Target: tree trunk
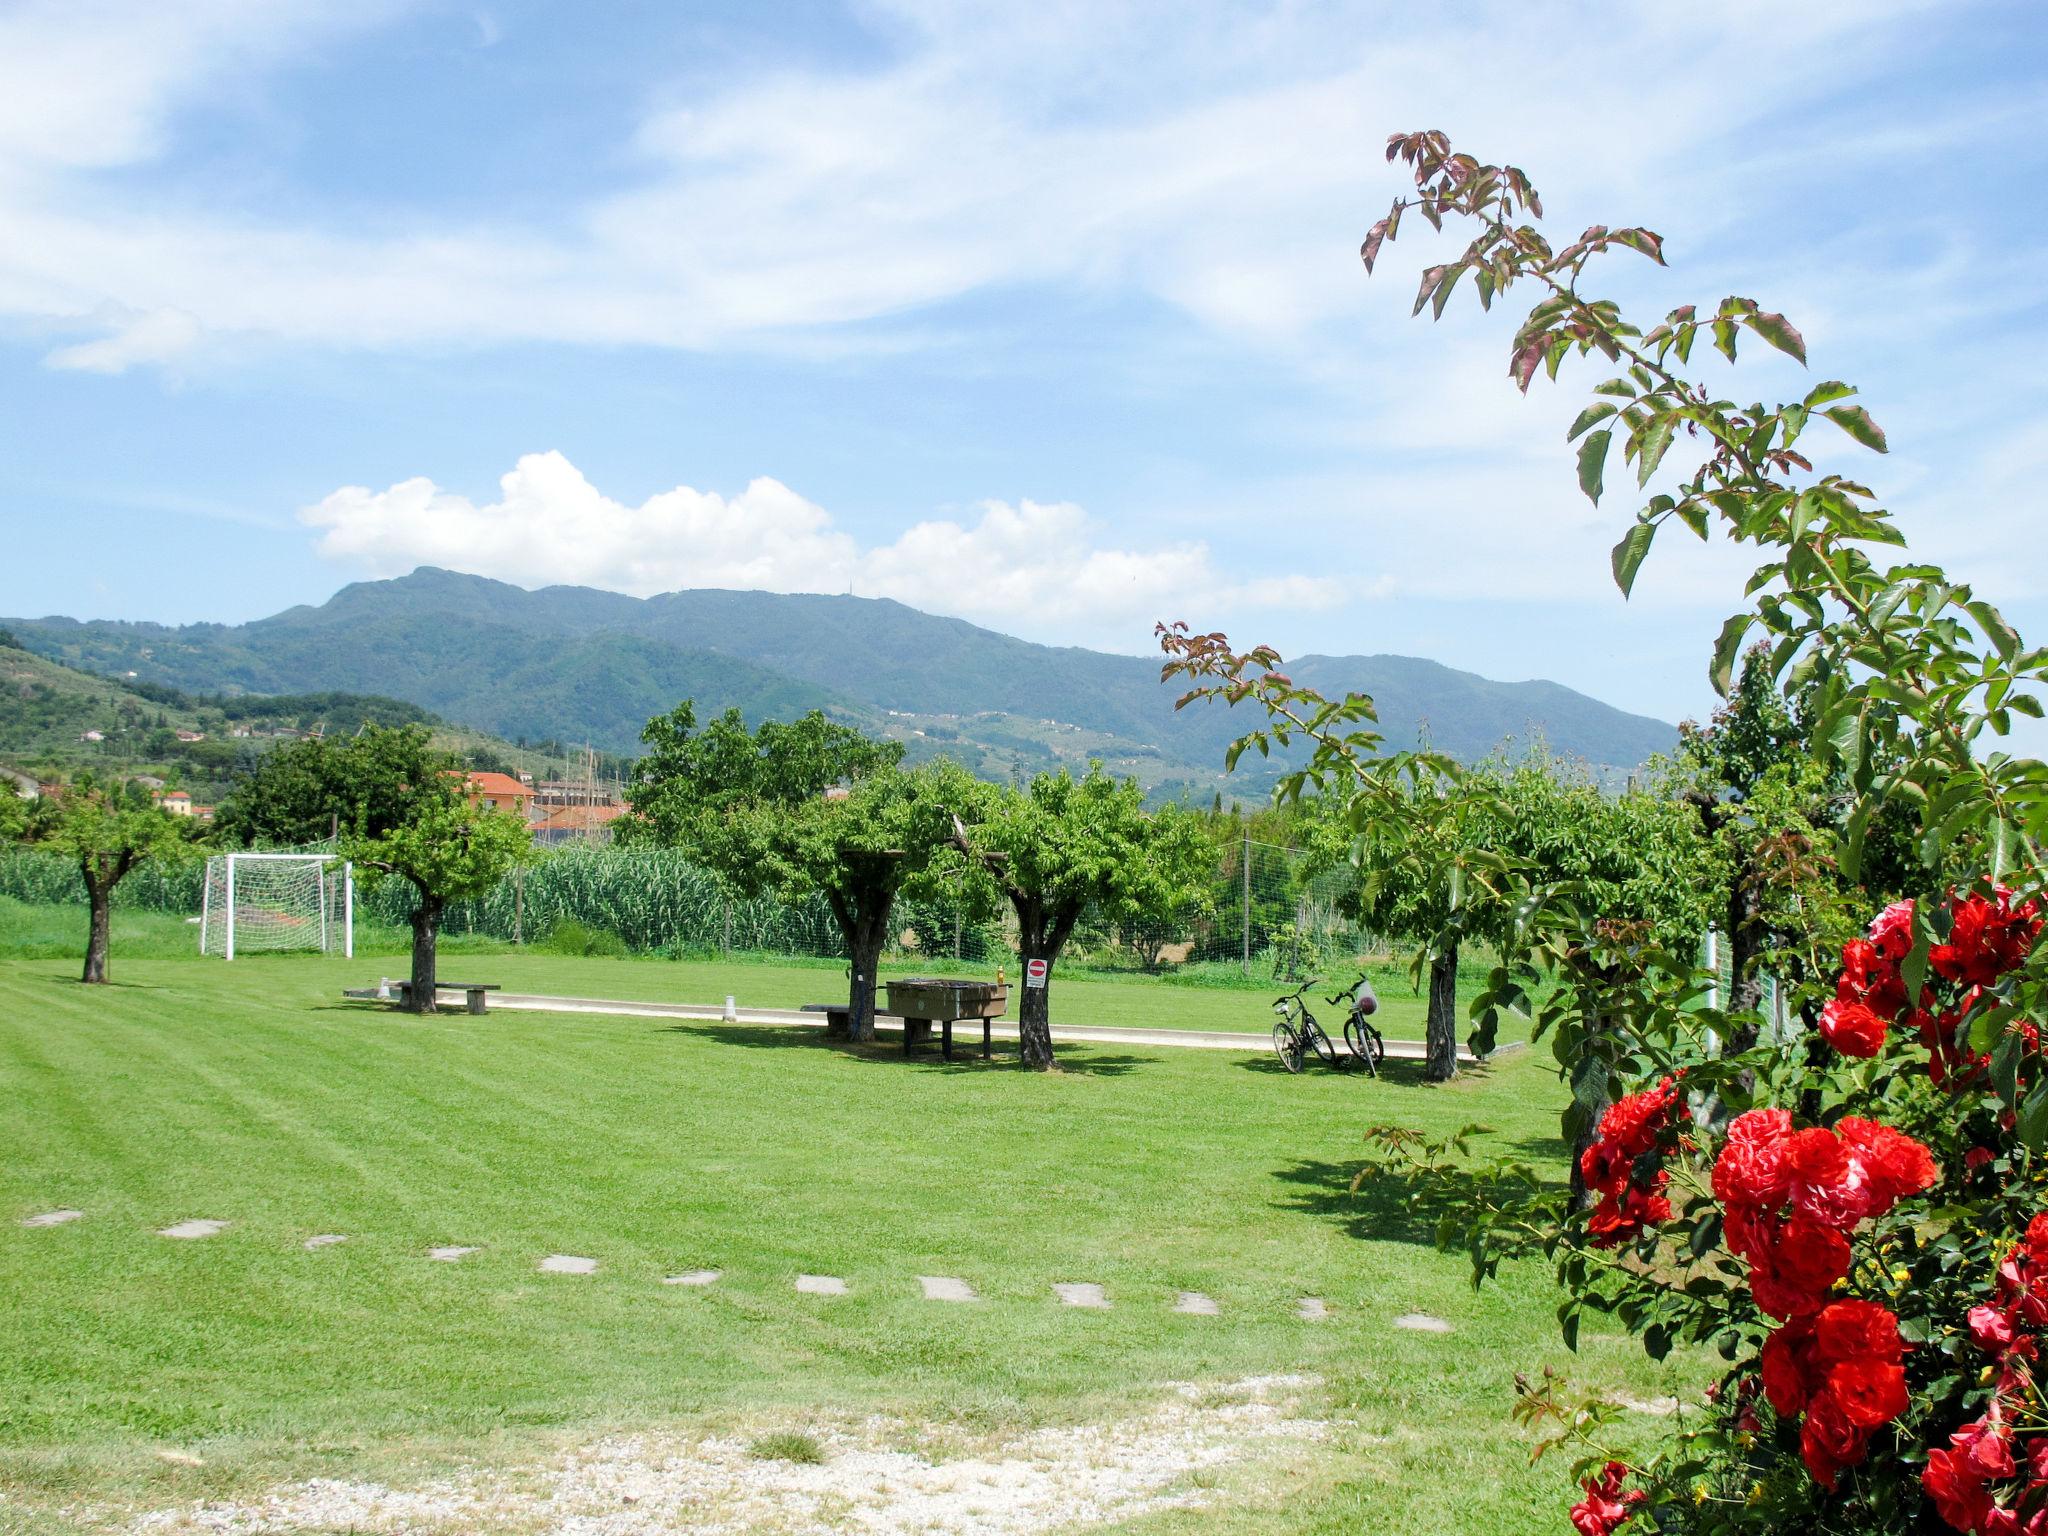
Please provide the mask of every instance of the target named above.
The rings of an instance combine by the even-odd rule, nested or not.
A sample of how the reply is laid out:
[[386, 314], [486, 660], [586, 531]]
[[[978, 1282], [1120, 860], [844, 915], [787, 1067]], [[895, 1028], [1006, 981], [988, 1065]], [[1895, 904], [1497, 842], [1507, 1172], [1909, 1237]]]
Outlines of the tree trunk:
[[[1052, 968], [1060, 951], [1081, 914], [1078, 904], [1049, 915], [1039, 901], [1012, 894], [1012, 901], [1019, 920], [1019, 953], [1023, 968], [1018, 1012], [1021, 1064], [1035, 1070], [1050, 1070], [1055, 1064], [1050, 1027], [1050, 985]], [[1032, 960], [1043, 960], [1046, 972], [1045, 984], [1036, 988], [1028, 984]]]
[[81, 981], [90, 984], [105, 984], [108, 980], [108, 959], [110, 940], [111, 885], [89, 875], [86, 881], [89, 899], [89, 937]]
[[[1762, 1000], [1762, 977], [1757, 973], [1763, 936], [1757, 911], [1758, 901], [1754, 884], [1738, 872], [1730, 893], [1727, 912], [1727, 934], [1730, 963], [1730, 986], [1725, 1005], [1729, 1012], [1757, 1012]], [[1731, 1029], [1726, 1048], [1729, 1053], [1738, 1053], [1754, 1046], [1759, 1034], [1759, 1023], [1754, 1020]]]
[[1456, 1076], [1458, 1069], [1458, 1018], [1456, 991], [1458, 950], [1452, 943], [1431, 962], [1426, 1022], [1426, 1046], [1425, 1079], [1431, 1082], [1445, 1082]]
[[443, 905], [441, 900], [423, 895], [411, 916], [412, 937], [411, 966], [408, 1008], [415, 1013], [429, 1014], [435, 1011], [437, 972], [437, 936]]
[[879, 961], [886, 942], [895, 891], [887, 885], [842, 895], [837, 892], [830, 893], [830, 902], [846, 943], [850, 962], [847, 1038], [857, 1043], [872, 1043], [875, 1038], [875, 996]]

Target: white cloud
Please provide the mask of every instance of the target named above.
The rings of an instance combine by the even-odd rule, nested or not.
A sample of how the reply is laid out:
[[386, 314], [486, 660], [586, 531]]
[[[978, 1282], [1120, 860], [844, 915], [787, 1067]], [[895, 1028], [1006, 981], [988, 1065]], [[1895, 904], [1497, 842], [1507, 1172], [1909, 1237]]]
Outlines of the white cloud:
[[[1572, 72], [1531, 74], [1551, 22], [1500, 0], [1462, 26], [1423, 6], [1402, 15], [1365, 3], [1251, 16], [1236, 7], [1039, 6], [1024, 15], [897, 3], [869, 11], [896, 51], [884, 65], [734, 77], [716, 91], [646, 113], [633, 143], [643, 175], [629, 190], [560, 198], [558, 216], [535, 223], [445, 222], [415, 210], [373, 219], [294, 198], [290, 215], [196, 190], [143, 199], [108, 196], [92, 172], [157, 164], [176, 141], [177, 111], [201, 93], [246, 88], [268, 63], [315, 51], [342, 28], [371, 25], [391, 8], [205, 0], [179, 5], [70, 0], [29, 6], [0, 24], [0, 212], [11, 232], [0, 262], [0, 311], [42, 320], [98, 309], [188, 312], [208, 331], [338, 346], [397, 347], [532, 340], [706, 348], [896, 317], [979, 291], [1048, 281], [1151, 296], [1222, 332], [1289, 344], [1367, 304], [1352, 252], [1391, 184], [1375, 150], [1388, 127], [1434, 123], [1542, 166], [1555, 203], [1595, 176], [1614, 207], [1713, 206], [1697, 152], [1799, 97], [1839, 88], [1895, 40], [1884, 4], [1788, 15], [1776, 4], [1722, 6], [1712, 23], [1625, 12], [1576, 39]], [[1656, 134], [1639, 132], [1638, 62], [1682, 46], [1690, 67], [1657, 83]]]
[[1028, 635], [1083, 634], [1112, 649], [1145, 650], [1153, 621], [1183, 613], [1332, 606], [1348, 594], [1343, 584], [1329, 577], [1233, 578], [1219, 570], [1205, 543], [1185, 542], [1149, 549], [1102, 547], [1084, 510], [1069, 503], [983, 501], [975, 521], [930, 520], [913, 525], [891, 543], [867, 547], [834, 526], [830, 514], [773, 478], [759, 477], [733, 498], [680, 485], [632, 506], [603, 495], [562, 453], [525, 454], [500, 481], [500, 499], [484, 505], [418, 477], [381, 490], [343, 487], [299, 514], [319, 534], [319, 553], [377, 576], [392, 576], [422, 564], [450, 567], [526, 586], [587, 585], [639, 595], [704, 587], [891, 597], [927, 611], [956, 615]]
[[161, 309], [133, 315], [104, 310], [97, 320], [109, 329], [100, 339], [58, 347], [44, 358], [45, 365], [56, 370], [119, 374], [136, 365], [169, 365], [189, 352], [202, 336], [198, 319], [183, 310]]

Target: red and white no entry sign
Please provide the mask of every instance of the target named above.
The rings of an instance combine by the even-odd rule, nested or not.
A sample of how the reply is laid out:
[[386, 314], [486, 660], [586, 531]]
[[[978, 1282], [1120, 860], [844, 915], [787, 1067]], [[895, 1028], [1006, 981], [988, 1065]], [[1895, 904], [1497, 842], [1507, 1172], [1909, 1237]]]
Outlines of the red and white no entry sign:
[[1046, 985], [1049, 963], [1045, 958], [1033, 958], [1026, 961], [1025, 983], [1027, 987], [1042, 988]]

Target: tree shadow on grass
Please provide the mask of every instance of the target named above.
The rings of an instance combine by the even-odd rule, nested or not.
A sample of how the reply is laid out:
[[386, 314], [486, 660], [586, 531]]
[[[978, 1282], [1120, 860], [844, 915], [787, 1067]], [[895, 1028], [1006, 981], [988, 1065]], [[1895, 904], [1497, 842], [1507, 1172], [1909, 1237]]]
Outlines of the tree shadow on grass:
[[[1001, 1042], [993, 1059], [982, 1058], [978, 1040], [971, 1045], [957, 1041], [952, 1059], [944, 1057], [936, 1045], [923, 1045], [906, 1055], [899, 1041], [884, 1037], [869, 1045], [827, 1038], [816, 1028], [686, 1021], [660, 1026], [659, 1032], [697, 1036], [714, 1042], [759, 1050], [791, 1050], [822, 1047], [853, 1061], [958, 1074], [1020, 1067], [1014, 1042]], [[1059, 1071], [1080, 1075], [1122, 1076], [1151, 1060], [1147, 1057], [1093, 1053], [1084, 1046], [1056, 1044], [1055, 1057]]]
[[[1304, 1066], [1302, 1074], [1339, 1075], [1357, 1080], [1364, 1085], [1406, 1089], [1424, 1089], [1442, 1086], [1427, 1082], [1424, 1062], [1390, 1059], [1381, 1064], [1377, 1077], [1354, 1065], [1339, 1069], [1330, 1069], [1318, 1061]], [[1285, 1078], [1290, 1075], [1274, 1056], [1247, 1057], [1235, 1063], [1240, 1071]], [[1461, 1065], [1460, 1078], [1480, 1079], [1487, 1075], [1485, 1064]]]
[[1274, 1177], [1293, 1188], [1279, 1206], [1332, 1222], [1352, 1238], [1435, 1246], [1436, 1220], [1417, 1207], [1412, 1188], [1397, 1179], [1366, 1180], [1354, 1194], [1349, 1186], [1358, 1166], [1304, 1158], [1274, 1171]]

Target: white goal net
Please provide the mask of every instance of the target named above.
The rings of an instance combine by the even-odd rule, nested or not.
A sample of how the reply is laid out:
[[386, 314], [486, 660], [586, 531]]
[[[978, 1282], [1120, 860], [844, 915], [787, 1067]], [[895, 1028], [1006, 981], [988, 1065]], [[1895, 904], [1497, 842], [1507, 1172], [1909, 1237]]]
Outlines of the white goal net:
[[352, 957], [353, 897], [352, 867], [332, 853], [232, 853], [208, 859], [200, 923], [200, 953], [232, 959], [241, 953], [299, 950], [337, 951]]

